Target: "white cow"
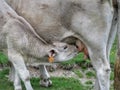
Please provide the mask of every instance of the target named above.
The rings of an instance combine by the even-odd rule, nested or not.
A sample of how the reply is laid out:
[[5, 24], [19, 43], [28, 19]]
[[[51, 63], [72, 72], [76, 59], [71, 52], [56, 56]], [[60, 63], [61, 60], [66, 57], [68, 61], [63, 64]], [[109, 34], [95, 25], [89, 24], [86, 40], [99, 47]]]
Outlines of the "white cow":
[[[29, 72], [26, 67], [25, 63], [33, 63], [38, 62], [36, 63], [44, 62], [48, 62], [47, 58], [49, 57], [50, 63], [54, 58], [54, 62], [59, 62], [71, 59], [72, 58], [77, 54], [77, 49], [75, 46], [69, 45], [65, 43], [59, 42], [55, 42], [52, 44], [46, 44], [44, 40], [35, 33], [33, 29], [27, 21], [23, 18], [17, 15], [17, 14], [4, 0], [0, 0], [0, 50], [3, 50], [4, 52], [4, 53], [8, 54], [9, 61], [12, 63], [13, 71], [12, 76], [14, 83], [14, 89], [17, 90], [22, 90], [21, 84], [21, 80], [22, 80], [26, 88], [26, 90], [33, 90], [33, 89], [30, 83], [30, 79]], [[46, 73], [46, 69], [42, 66], [40, 68], [44, 73], [42, 74]], [[26, 58], [34, 58], [34, 61], [29, 59]], [[48, 78], [49, 74], [48, 76], [43, 76]], [[44, 80], [42, 81], [44, 84], [45, 77]], [[50, 80], [49, 83], [51, 83]]]
[[[117, 13], [113, 6], [112, 0], [6, 0], [11, 7], [20, 15], [26, 19], [33, 27], [37, 33], [39, 35], [43, 38], [48, 42], [55, 41], [64, 41], [68, 37], [70, 38], [74, 34], [70, 32], [72, 31], [77, 34], [76, 37], [77, 39], [82, 40], [82, 41], [86, 46], [88, 50], [90, 58], [91, 58], [92, 64], [96, 72], [97, 77], [96, 80], [95, 86], [94, 90], [109, 90], [109, 86], [110, 82], [109, 79], [110, 75], [110, 71], [109, 56], [112, 44], [116, 35], [117, 29], [115, 29], [117, 20], [116, 22]], [[120, 3], [118, 3], [118, 7]], [[120, 2], [120, 0], [117, 1]]]

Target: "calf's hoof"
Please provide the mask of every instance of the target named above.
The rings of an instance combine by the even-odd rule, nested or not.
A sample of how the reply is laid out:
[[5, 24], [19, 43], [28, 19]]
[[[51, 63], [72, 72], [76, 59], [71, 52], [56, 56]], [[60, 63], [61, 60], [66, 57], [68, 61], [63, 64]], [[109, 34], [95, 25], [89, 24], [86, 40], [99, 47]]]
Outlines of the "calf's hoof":
[[52, 81], [49, 79], [44, 79], [40, 81], [40, 85], [44, 87], [48, 87], [52, 86]]

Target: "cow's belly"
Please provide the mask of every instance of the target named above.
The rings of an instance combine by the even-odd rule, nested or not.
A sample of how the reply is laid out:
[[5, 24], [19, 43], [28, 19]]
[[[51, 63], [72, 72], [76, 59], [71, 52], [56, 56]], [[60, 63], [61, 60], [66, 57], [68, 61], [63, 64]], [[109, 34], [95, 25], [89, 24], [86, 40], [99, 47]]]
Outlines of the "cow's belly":
[[[71, 26], [73, 31], [74, 31], [78, 34], [79, 34], [82, 39], [84, 40], [82, 41], [89, 42], [88, 44], [94, 45], [92, 44], [96, 43], [94, 44], [99, 47], [99, 46], [100, 43], [98, 42], [102, 42], [102, 44], [106, 44], [107, 42], [107, 41], [109, 34], [112, 21], [112, 16], [113, 16], [110, 5], [108, 4], [110, 3], [104, 3], [106, 4], [102, 5], [98, 8], [97, 7], [95, 11], [94, 9], [94, 11], [89, 8], [86, 8], [82, 10], [77, 12], [74, 14], [73, 15], [71, 22]], [[96, 45], [97, 43], [98, 45]]]
[[[39, 35], [47, 41], [60, 40], [60, 39], [63, 33], [64, 35], [64, 29], [61, 27], [65, 27], [68, 30], [72, 30], [77, 33], [84, 39], [87, 41], [89, 37], [90, 40], [89, 41], [93, 43], [93, 41], [101, 41], [105, 40], [105, 42], [108, 40], [102, 39], [105, 37], [107, 38], [107, 36], [110, 30], [111, 21], [112, 19], [111, 8], [108, 1], [107, 3], [107, 0], [105, 4], [101, 4], [100, 0], [60, 0], [52, 0], [52, 2], [49, 0], [41, 0], [37, 1], [25, 0], [20, 0], [24, 2], [23, 3], [22, 6], [19, 7], [16, 12], [21, 16], [25, 18], [34, 28]], [[104, 37], [102, 38], [100, 38], [98, 36], [100, 35], [104, 35]], [[98, 38], [94, 38], [97, 37], [98, 37]], [[97, 39], [99, 40], [94, 40]], [[29, 8], [28, 6], [29, 4]], [[109, 18], [111, 19], [108, 19]]]

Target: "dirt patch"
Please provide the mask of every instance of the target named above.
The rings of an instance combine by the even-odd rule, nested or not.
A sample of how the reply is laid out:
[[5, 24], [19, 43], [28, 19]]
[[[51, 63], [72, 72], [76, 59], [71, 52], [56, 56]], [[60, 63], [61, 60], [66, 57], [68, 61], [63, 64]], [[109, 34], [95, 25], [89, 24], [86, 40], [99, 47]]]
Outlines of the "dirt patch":
[[[87, 78], [89, 77], [85, 74], [90, 71], [93, 72], [95, 71], [91, 68], [87, 69], [88, 70], [83, 70], [83, 69], [79, 67], [75, 67], [71, 70], [64, 70], [62, 67], [61, 69], [58, 65], [53, 71], [52, 69], [52, 73], [50, 68], [52, 67], [50, 66], [48, 67], [47, 68], [49, 73], [51, 77], [61, 77], [70, 78], [74, 78], [78, 80], [80, 80], [80, 82], [84, 85], [91, 86], [92, 88], [95, 82], [95, 77], [93, 77]], [[32, 67], [27, 68], [29, 69], [30, 73], [31, 76], [34, 77], [40, 77], [40, 75], [39, 68], [33, 67], [35, 68]], [[82, 78], [78, 77], [80, 76], [78, 75], [73, 71], [78, 70], [79, 70], [83, 76]], [[93, 82], [91, 84], [87, 84], [86, 82]]]

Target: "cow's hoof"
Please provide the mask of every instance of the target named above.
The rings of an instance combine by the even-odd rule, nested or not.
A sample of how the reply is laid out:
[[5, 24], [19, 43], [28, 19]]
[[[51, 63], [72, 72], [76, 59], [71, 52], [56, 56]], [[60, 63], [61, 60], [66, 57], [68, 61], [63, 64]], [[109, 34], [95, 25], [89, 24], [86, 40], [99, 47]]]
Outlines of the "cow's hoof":
[[52, 86], [52, 81], [49, 79], [44, 79], [40, 81], [40, 85], [44, 87], [48, 87]]

